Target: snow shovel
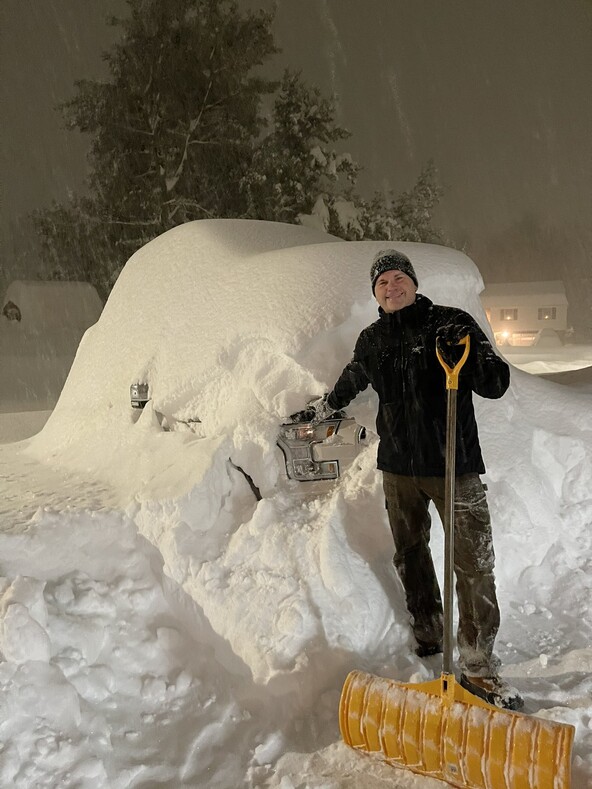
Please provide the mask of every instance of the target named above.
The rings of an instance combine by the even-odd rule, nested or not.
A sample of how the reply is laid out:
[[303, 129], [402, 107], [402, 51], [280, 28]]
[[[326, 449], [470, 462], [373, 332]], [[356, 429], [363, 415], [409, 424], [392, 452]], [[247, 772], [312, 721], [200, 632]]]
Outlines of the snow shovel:
[[572, 726], [526, 715], [496, 707], [469, 692], [456, 681], [452, 662], [455, 459], [456, 449], [456, 402], [459, 373], [469, 354], [470, 340], [468, 335], [458, 344], [465, 346], [462, 356], [454, 368], [449, 367], [436, 347], [437, 357], [446, 374], [447, 404], [447, 422], [445, 500], [445, 571], [443, 668], [440, 678], [426, 683], [402, 683], [358, 671], [351, 672], [346, 678], [340, 699], [339, 716], [340, 731], [346, 744], [360, 751], [379, 754], [387, 763], [442, 780], [462, 789], [570, 789], [571, 749], [574, 733]]

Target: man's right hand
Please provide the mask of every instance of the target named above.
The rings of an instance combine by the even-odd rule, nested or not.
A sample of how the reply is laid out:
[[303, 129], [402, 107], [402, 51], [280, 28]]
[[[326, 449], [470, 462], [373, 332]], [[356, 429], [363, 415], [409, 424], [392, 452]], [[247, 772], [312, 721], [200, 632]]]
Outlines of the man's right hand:
[[331, 416], [336, 411], [330, 407], [327, 401], [328, 395], [326, 394], [323, 396], [309, 402], [308, 407], [314, 410], [314, 416], [311, 421], [314, 424], [318, 424]]
[[437, 332], [437, 346], [445, 362], [451, 367], [455, 366], [463, 354], [464, 348], [460, 343], [467, 335], [471, 336], [471, 328], [463, 325], [449, 324], [439, 328]]
[[320, 423], [332, 415], [335, 411], [327, 404], [327, 395], [313, 399], [307, 403], [307, 408], [290, 416], [291, 421], [296, 422], [310, 422], [315, 425]]

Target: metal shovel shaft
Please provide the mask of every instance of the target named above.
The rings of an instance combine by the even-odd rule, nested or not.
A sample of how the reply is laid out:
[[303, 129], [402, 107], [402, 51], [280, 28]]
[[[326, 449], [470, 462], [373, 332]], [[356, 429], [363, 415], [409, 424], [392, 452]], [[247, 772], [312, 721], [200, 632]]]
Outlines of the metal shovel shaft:
[[448, 389], [447, 398], [447, 424], [446, 447], [444, 549], [445, 558], [444, 573], [444, 621], [443, 644], [443, 673], [448, 674], [453, 674], [453, 616], [454, 594], [453, 590], [454, 582], [454, 537], [455, 519], [454, 515], [455, 491], [456, 428], [457, 389]]
[[458, 379], [460, 371], [467, 359], [470, 351], [470, 338], [468, 334], [458, 343], [465, 347], [462, 356], [454, 367], [450, 367], [444, 359], [437, 344], [436, 349], [437, 357], [446, 374], [447, 406], [445, 467], [445, 507], [444, 530], [445, 539], [444, 550], [444, 622], [443, 645], [443, 674], [453, 674], [453, 617], [454, 595], [454, 538], [455, 520], [454, 515], [456, 471], [456, 426]]

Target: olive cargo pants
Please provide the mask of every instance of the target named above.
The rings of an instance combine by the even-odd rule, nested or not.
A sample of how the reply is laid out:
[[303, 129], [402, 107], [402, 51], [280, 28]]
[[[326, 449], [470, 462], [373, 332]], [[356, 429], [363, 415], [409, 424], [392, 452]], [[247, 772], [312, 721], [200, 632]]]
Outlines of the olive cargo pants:
[[[457, 638], [461, 671], [469, 675], [489, 676], [497, 673], [499, 661], [492, 650], [501, 619], [495, 591], [494, 558], [490, 519], [485, 490], [477, 473], [456, 477], [455, 508], [455, 539], [454, 566], [459, 614]], [[443, 611], [440, 591], [429, 546], [431, 519], [428, 510], [430, 500], [434, 502], [443, 523], [445, 504], [445, 479], [438, 477], [409, 477], [383, 472], [383, 484], [389, 521], [395, 545], [394, 564], [403, 585], [414, 634], [420, 646], [441, 645], [443, 637]]]

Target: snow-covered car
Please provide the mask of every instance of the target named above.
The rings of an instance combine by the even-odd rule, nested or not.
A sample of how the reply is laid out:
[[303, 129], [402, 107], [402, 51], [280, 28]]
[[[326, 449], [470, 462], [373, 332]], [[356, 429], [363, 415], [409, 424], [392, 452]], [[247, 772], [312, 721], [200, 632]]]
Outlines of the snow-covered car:
[[[370, 261], [385, 242], [345, 242], [309, 228], [263, 222], [205, 220], [174, 228], [136, 252], [120, 275], [98, 322], [85, 334], [56, 408], [40, 435], [0, 455], [4, 515], [1, 628], [4, 710], [13, 749], [6, 753], [6, 781], [58, 785], [65, 777], [96, 787], [149, 784], [235, 787], [351, 781], [357, 786], [392, 785], [392, 770], [383, 782], [338, 746], [337, 704], [345, 675], [356, 667], [406, 682], [426, 678], [433, 668], [416, 655], [403, 593], [392, 562], [393, 547], [372, 433], [377, 405], [370, 387], [347, 406], [347, 417], [368, 429], [368, 444], [336, 482], [306, 483], [279, 480], [283, 462], [277, 431], [312, 398], [330, 391], [351, 354], [360, 331], [377, 317], [369, 279]], [[510, 391], [500, 401], [475, 400], [480, 437], [485, 456], [497, 556], [496, 573], [504, 615], [497, 643], [508, 671], [529, 693], [533, 711], [577, 724], [575, 779], [582, 786], [591, 775], [589, 578], [592, 471], [592, 412], [588, 396], [515, 370]], [[432, 244], [397, 244], [413, 261], [422, 293], [437, 302], [465, 308], [488, 330], [479, 295], [483, 283], [475, 265], [461, 252]], [[152, 397], [144, 409], [131, 409], [129, 386], [146, 381]], [[443, 534], [435, 511], [430, 543], [437, 568], [442, 566]], [[311, 449], [329, 451], [345, 426]], [[179, 428], [164, 431], [158, 413]], [[261, 493], [253, 498], [247, 473]], [[56, 751], [65, 736], [72, 747]]]
[[[117, 432], [130, 418], [130, 385], [146, 384], [151, 405], [130, 421], [149, 427], [149, 413], [161, 414], [172, 429], [191, 429], [201, 439], [224, 441], [229, 459], [251, 477], [264, 496], [275, 488], [280, 475], [299, 482], [335, 480], [364, 452], [365, 427], [371, 445], [377, 406], [370, 388], [347, 407], [347, 414], [315, 428], [301, 424], [297, 430], [289, 424], [289, 417], [303, 409], [310, 400], [330, 390], [350, 357], [360, 331], [376, 319], [378, 309], [369, 284], [369, 263], [385, 242], [345, 242], [313, 228], [269, 222], [221, 219], [192, 222], [170, 230], [133, 254], [121, 273], [97, 324], [86, 334], [79, 348], [77, 365], [44, 432], [49, 441], [64, 442], [59, 416], [62, 411], [73, 415], [80, 437], [98, 424]], [[413, 257], [424, 294], [429, 295], [446, 281], [445, 302], [466, 306], [474, 314], [483, 314], [475, 278], [465, 273], [473, 264], [465, 255], [435, 245], [400, 243], [399, 248]]]

